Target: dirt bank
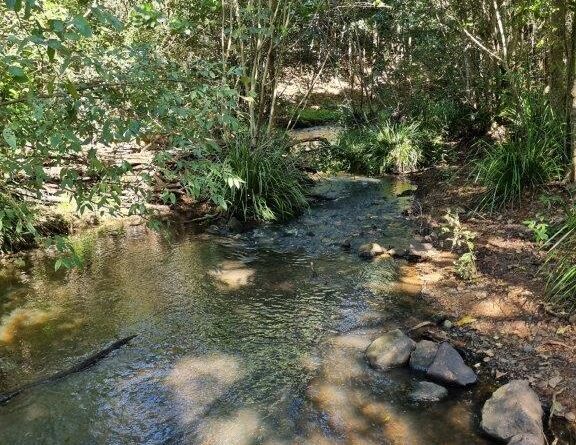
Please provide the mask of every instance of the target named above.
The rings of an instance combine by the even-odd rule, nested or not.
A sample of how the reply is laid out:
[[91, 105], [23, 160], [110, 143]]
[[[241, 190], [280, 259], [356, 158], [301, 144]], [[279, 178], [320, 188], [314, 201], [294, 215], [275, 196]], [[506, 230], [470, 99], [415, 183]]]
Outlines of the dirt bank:
[[[459, 341], [478, 354], [477, 370], [488, 373], [502, 383], [515, 378], [528, 379], [557, 417], [568, 420], [573, 436], [563, 439], [575, 444], [576, 394], [576, 319], [555, 312], [544, 304], [545, 277], [539, 273], [545, 257], [532, 240], [532, 233], [521, 223], [540, 213], [553, 218], [544, 201], [529, 196], [521, 206], [492, 215], [479, 214], [473, 210], [481, 189], [470, 184], [468, 172], [461, 170], [442, 170], [432, 169], [413, 176], [413, 180], [418, 187], [410, 217], [417, 224], [419, 235], [431, 242], [439, 252], [428, 261], [415, 266], [422, 280], [422, 297], [434, 307], [440, 317], [448, 320], [439, 330], [439, 335], [446, 335], [454, 341]], [[440, 233], [448, 209], [461, 209], [460, 219], [464, 227], [477, 233], [476, 241], [478, 277], [470, 282], [462, 281], [455, 273], [454, 261], [457, 257]], [[561, 196], [563, 192], [559, 186], [553, 193]]]

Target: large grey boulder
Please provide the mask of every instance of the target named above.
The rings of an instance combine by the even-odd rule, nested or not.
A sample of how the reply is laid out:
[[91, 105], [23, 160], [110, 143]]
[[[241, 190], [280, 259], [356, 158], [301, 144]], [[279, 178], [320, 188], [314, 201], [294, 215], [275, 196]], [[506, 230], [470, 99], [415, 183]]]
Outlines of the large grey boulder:
[[413, 390], [409, 395], [410, 399], [417, 402], [436, 402], [441, 400], [445, 398], [448, 394], [447, 389], [441, 386], [434, 383], [430, 382], [423, 381], [416, 384]]
[[477, 377], [474, 371], [469, 367], [465, 363], [460, 355], [450, 344], [443, 342], [439, 346], [433, 362], [428, 369], [427, 375], [432, 378], [450, 384], [464, 386], [476, 383]]
[[386, 370], [392, 368], [402, 366], [408, 362], [411, 353], [415, 347], [415, 342], [398, 329], [387, 333], [373, 341], [366, 350], [366, 356], [370, 364], [374, 367], [382, 370]]
[[410, 359], [409, 364], [411, 368], [420, 371], [426, 372], [434, 360], [438, 350], [438, 344], [432, 341], [427, 340], [423, 340], [418, 342], [415, 349], [412, 353]]
[[367, 259], [372, 259], [385, 253], [385, 249], [377, 243], [368, 243], [360, 246], [358, 251], [358, 255], [362, 258]]
[[543, 431], [543, 410], [537, 394], [531, 389], [527, 381], [515, 380], [497, 389], [492, 396], [485, 404], [482, 411], [481, 427], [488, 435], [515, 445], [544, 445], [545, 441]]

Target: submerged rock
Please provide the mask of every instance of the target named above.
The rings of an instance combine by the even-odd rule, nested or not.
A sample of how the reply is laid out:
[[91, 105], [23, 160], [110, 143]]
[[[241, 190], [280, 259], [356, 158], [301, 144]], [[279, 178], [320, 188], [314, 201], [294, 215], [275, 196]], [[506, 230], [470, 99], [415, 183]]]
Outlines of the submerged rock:
[[458, 352], [450, 344], [443, 342], [439, 346], [433, 362], [428, 369], [427, 375], [437, 380], [450, 384], [455, 384], [464, 386], [476, 383], [477, 377], [473, 370], [467, 366]]
[[361, 246], [358, 251], [358, 255], [362, 258], [368, 259], [372, 259], [376, 257], [385, 253], [385, 249], [380, 246], [379, 244], [375, 243], [368, 243]]
[[384, 370], [405, 365], [408, 361], [411, 353], [414, 349], [416, 345], [414, 341], [398, 329], [387, 333], [373, 341], [366, 350], [366, 356], [369, 362], [373, 367]]
[[441, 386], [431, 382], [423, 381], [417, 383], [412, 391], [409, 396], [411, 400], [418, 402], [436, 402], [441, 400], [445, 398], [448, 394], [447, 389]]
[[434, 342], [427, 340], [423, 340], [418, 342], [414, 351], [412, 352], [409, 363], [410, 367], [413, 369], [426, 372], [435, 359], [436, 354], [438, 350], [438, 344]]
[[520, 445], [543, 445], [545, 441], [543, 431], [543, 410], [537, 394], [531, 389], [527, 381], [515, 380], [497, 389], [492, 396], [485, 404], [482, 411], [481, 428], [489, 435], [500, 440], [509, 441], [509, 444]]
[[238, 233], [242, 232], [244, 228], [243, 224], [235, 217], [233, 216], [228, 220], [227, 225], [227, 227], [231, 232]]

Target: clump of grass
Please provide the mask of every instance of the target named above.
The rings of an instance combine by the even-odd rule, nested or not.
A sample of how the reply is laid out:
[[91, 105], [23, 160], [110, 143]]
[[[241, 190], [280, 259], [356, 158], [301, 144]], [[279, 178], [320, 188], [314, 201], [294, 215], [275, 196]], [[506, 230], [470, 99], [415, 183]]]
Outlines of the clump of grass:
[[492, 210], [512, 202], [520, 201], [524, 192], [560, 178], [562, 173], [563, 142], [563, 125], [554, 115], [545, 98], [532, 94], [526, 94], [516, 106], [505, 111], [504, 116], [512, 129], [509, 139], [495, 144], [484, 144], [487, 150], [484, 156], [475, 165], [476, 181], [486, 187], [486, 193], [481, 204], [482, 207]]
[[569, 313], [576, 313], [576, 307], [576, 213], [572, 209], [569, 213], [565, 222], [552, 238], [547, 243], [550, 248], [548, 252], [548, 262], [554, 265], [547, 284], [547, 298], [549, 302], [565, 310]]
[[[305, 178], [289, 154], [287, 138], [282, 136], [270, 136], [262, 134], [255, 143], [246, 131], [238, 131], [235, 136], [225, 141], [223, 146], [216, 151], [197, 159], [183, 160], [178, 163], [176, 171], [164, 169], [164, 176], [169, 179], [178, 179], [189, 197], [196, 201], [208, 201], [215, 205], [222, 211], [245, 220], [258, 220], [265, 221], [284, 220], [298, 214], [307, 204], [305, 193]], [[164, 200], [176, 204], [176, 196], [169, 196]]]
[[230, 212], [245, 219], [252, 219], [269, 221], [276, 220], [283, 220], [297, 215], [307, 204], [304, 186], [304, 177], [288, 154], [286, 138], [278, 137], [264, 137], [257, 146], [252, 148], [249, 137], [240, 135], [229, 144], [224, 164], [233, 176], [239, 180], [228, 189], [225, 198], [230, 204]]
[[416, 123], [400, 123], [396, 124], [387, 120], [380, 124], [349, 130], [343, 133], [335, 149], [335, 157], [345, 161], [349, 171], [364, 174], [383, 174], [389, 172], [403, 174], [415, 171], [422, 159], [422, 133]]
[[391, 170], [396, 173], [403, 174], [412, 172], [416, 170], [422, 158], [422, 135], [418, 124], [414, 123], [404, 124], [391, 124], [388, 120], [379, 130], [377, 136], [378, 141], [388, 152], [384, 159], [380, 168], [381, 172], [387, 170]]

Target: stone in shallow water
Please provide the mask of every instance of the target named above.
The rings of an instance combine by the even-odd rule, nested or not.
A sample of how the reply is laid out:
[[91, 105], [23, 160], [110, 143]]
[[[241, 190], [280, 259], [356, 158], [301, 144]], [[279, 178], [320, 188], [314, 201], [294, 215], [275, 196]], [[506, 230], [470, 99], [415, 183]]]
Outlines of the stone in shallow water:
[[366, 350], [366, 356], [370, 364], [374, 367], [382, 370], [386, 370], [395, 367], [402, 366], [408, 362], [411, 353], [415, 347], [415, 342], [398, 329], [387, 333], [373, 341]]
[[482, 418], [481, 427], [488, 435], [511, 443], [515, 445], [543, 445], [545, 441], [543, 431], [543, 411], [538, 396], [530, 387], [528, 381], [514, 380], [496, 390], [492, 396], [485, 404], [482, 411]]
[[432, 378], [450, 384], [454, 384], [464, 386], [472, 384], [477, 381], [477, 377], [473, 370], [467, 366], [460, 355], [449, 343], [442, 342], [439, 347], [433, 362], [428, 369], [427, 375]]
[[430, 382], [423, 381], [416, 384], [413, 391], [409, 395], [410, 399], [417, 402], [436, 402], [441, 400], [445, 398], [448, 394], [447, 389], [441, 386], [434, 383]]
[[433, 362], [435, 357], [438, 350], [438, 344], [434, 342], [427, 340], [423, 340], [418, 342], [414, 351], [412, 352], [409, 363], [411, 368], [420, 371], [427, 371], [430, 366]]
[[372, 259], [376, 257], [385, 253], [385, 250], [379, 244], [375, 243], [369, 243], [361, 246], [358, 251], [358, 255], [362, 258], [368, 259]]

